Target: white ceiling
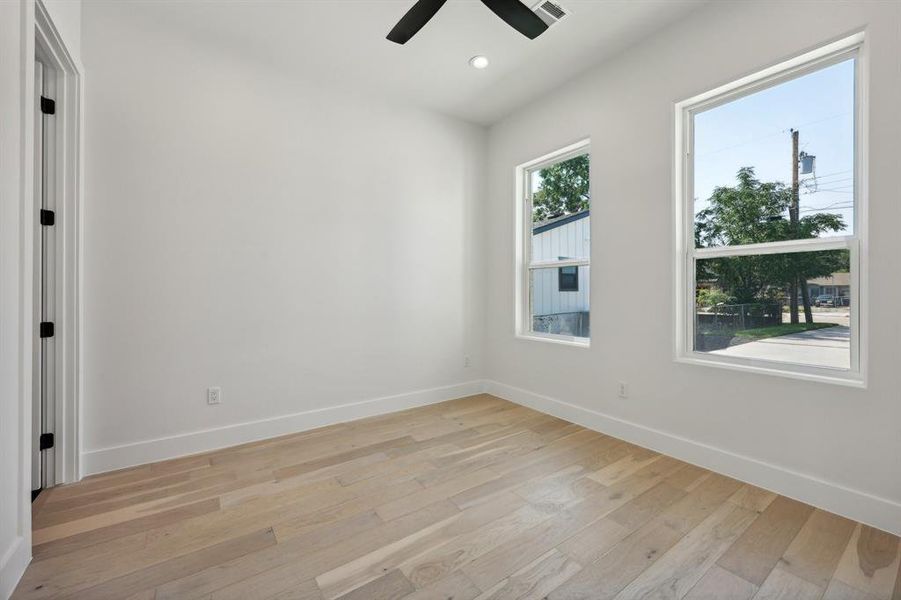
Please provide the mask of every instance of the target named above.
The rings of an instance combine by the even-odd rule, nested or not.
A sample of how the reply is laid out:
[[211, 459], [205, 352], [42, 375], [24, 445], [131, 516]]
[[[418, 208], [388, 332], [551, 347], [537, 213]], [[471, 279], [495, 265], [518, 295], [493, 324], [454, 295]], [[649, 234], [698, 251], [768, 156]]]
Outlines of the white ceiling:
[[[131, 13], [181, 27], [192, 36], [211, 38], [234, 49], [321, 82], [362, 93], [382, 95], [486, 125], [496, 121], [582, 71], [650, 35], [662, 27], [687, 15], [706, 0], [561, 0], [560, 4], [572, 14], [532, 41], [513, 30], [477, 0], [449, 0], [439, 12], [411, 41], [402, 46], [386, 41], [385, 35], [416, 0], [250, 0], [213, 2], [193, 0], [146, 0], [126, 3]], [[468, 59], [476, 53], [488, 56], [492, 64], [482, 72], [469, 66]]]

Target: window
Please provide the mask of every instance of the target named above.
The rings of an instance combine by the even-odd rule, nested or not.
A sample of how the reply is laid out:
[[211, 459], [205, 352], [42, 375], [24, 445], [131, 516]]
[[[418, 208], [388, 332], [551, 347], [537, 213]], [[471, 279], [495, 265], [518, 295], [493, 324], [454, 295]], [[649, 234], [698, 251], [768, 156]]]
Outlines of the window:
[[861, 99], [859, 92], [862, 36], [855, 36], [735, 83], [676, 105], [677, 136], [676, 194], [677, 204], [677, 359], [854, 384], [863, 383], [861, 355], [861, 283], [864, 279], [860, 249], [864, 234], [860, 131]]
[[560, 267], [558, 273], [558, 291], [563, 292], [578, 292], [579, 288], [578, 267], [574, 266], [569, 266], [567, 267]]
[[590, 304], [589, 300], [590, 264], [590, 160], [588, 142], [584, 141], [517, 168], [518, 194], [517, 286], [518, 290], [516, 331], [520, 336], [586, 346], [590, 337]]

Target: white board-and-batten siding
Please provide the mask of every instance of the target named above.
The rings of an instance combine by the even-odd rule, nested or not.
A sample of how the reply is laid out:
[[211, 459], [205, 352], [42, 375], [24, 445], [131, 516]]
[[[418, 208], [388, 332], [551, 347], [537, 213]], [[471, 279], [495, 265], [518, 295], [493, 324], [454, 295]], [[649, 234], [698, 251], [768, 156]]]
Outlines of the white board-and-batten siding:
[[[532, 314], [536, 316], [576, 312], [587, 312], [589, 308], [589, 282], [590, 266], [579, 266], [579, 290], [571, 292], [559, 290], [559, 279], [558, 268], [536, 269], [532, 271]], [[532, 235], [532, 262], [590, 257], [590, 216], [586, 215], [536, 233]]]

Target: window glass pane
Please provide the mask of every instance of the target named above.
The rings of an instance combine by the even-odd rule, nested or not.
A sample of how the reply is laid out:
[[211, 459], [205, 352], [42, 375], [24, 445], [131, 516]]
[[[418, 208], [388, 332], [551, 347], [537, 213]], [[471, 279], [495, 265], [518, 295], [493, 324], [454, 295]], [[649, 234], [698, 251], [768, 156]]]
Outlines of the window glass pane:
[[574, 266], [560, 267], [558, 271], [559, 278], [558, 289], [562, 292], [575, 292], [579, 291], [578, 267]]
[[577, 277], [579, 282], [578, 291], [560, 291], [560, 269], [554, 267], [534, 269], [530, 270], [530, 319], [532, 332], [545, 333], [586, 338], [590, 338], [589, 307], [589, 266], [571, 267], [577, 271]]
[[[843, 369], [850, 369], [850, 331], [851, 289], [849, 252], [845, 250], [823, 251], [701, 259], [696, 260], [696, 298], [694, 347], [696, 351], [719, 355]], [[792, 296], [798, 299], [793, 307]]]
[[531, 172], [529, 176], [532, 210], [531, 260], [537, 262], [571, 259], [587, 259], [590, 255], [590, 240], [589, 211], [590, 201], [589, 178], [589, 154], [583, 154]]
[[[733, 245], [852, 234], [854, 210], [854, 145], [855, 59], [850, 59], [693, 115], [693, 158], [695, 233], [697, 247]], [[797, 162], [794, 158], [793, 138], [797, 138]], [[792, 183], [796, 176], [798, 181], [797, 189]]]

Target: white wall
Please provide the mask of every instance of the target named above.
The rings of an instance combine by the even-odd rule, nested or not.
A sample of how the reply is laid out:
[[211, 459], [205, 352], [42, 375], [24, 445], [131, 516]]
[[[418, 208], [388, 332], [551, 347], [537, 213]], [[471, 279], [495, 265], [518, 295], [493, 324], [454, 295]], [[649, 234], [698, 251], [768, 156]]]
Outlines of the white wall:
[[[478, 385], [457, 385], [480, 378], [476, 259], [475, 208], [482, 196], [485, 129], [427, 112], [328, 91], [206, 42], [131, 16], [121, 3], [85, 3], [83, 59], [88, 74], [86, 142], [84, 394], [84, 471], [89, 473], [419, 403], [473, 393]], [[206, 405], [206, 388], [222, 386], [222, 405]], [[335, 407], [400, 394], [390, 399], [356, 407]], [[463, 368], [468, 353], [474, 366]]]
[[26, 158], [31, 154], [31, 130], [25, 125], [34, 121], [28, 90], [33, 84], [34, 37], [25, 33], [34, 29], [33, 3], [24, 0], [15, 2], [0, 2], [0, 598], [6, 598], [12, 591], [31, 556], [30, 505], [30, 398], [31, 314], [30, 247], [31, 215], [28, 209], [31, 190], [31, 164]]
[[76, 62], [80, 61], [81, 53], [81, 28], [82, 0], [42, 0], [53, 23], [70, 53]]
[[[486, 376], [496, 382], [491, 390], [735, 475], [901, 533], [901, 373], [897, 363], [901, 313], [893, 299], [901, 296], [895, 257], [901, 255], [899, 180], [901, 127], [899, 78], [901, 2], [833, 2], [828, 5], [781, 2], [716, 2], [492, 127], [490, 134], [489, 207], [485, 226], [487, 279], [486, 340]], [[865, 26], [870, 53], [870, 273], [869, 388], [864, 390], [673, 363], [673, 274], [671, 186], [673, 103], [718, 86]], [[591, 349], [573, 348], [514, 338], [514, 166], [586, 137], [592, 137], [592, 298], [605, 300], [593, 307]], [[617, 381], [629, 383], [630, 399], [617, 399]]]

